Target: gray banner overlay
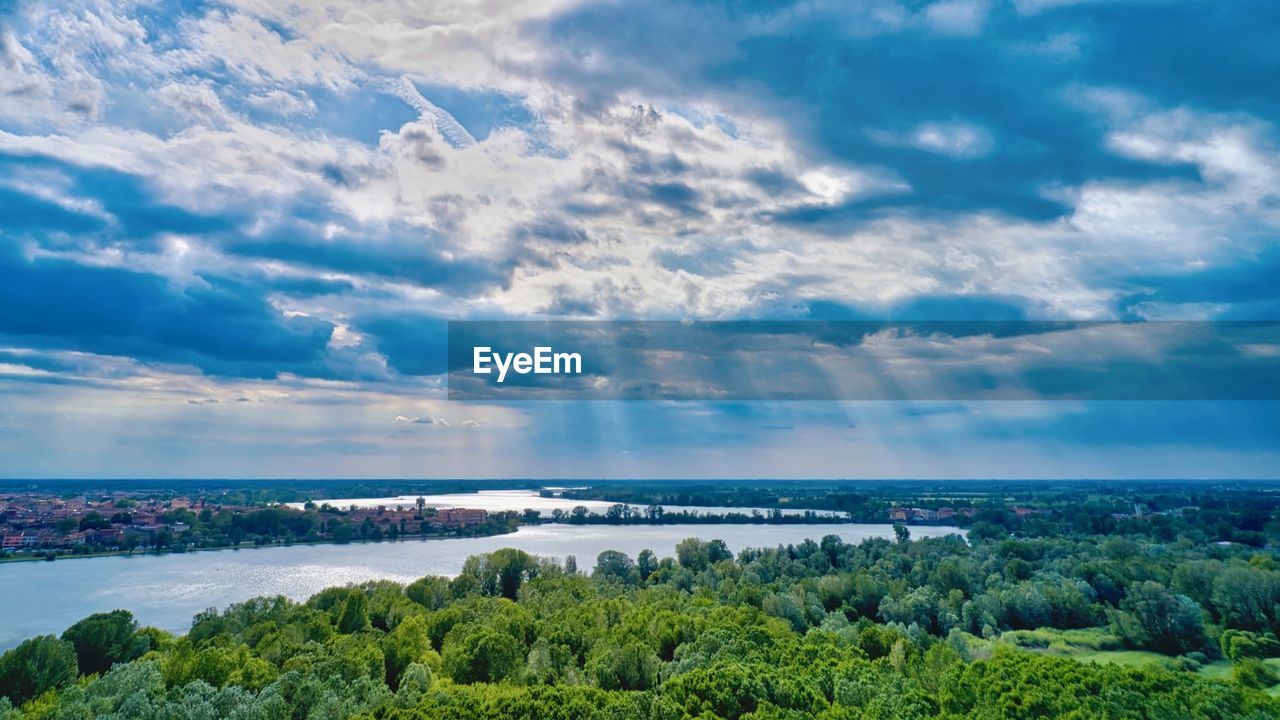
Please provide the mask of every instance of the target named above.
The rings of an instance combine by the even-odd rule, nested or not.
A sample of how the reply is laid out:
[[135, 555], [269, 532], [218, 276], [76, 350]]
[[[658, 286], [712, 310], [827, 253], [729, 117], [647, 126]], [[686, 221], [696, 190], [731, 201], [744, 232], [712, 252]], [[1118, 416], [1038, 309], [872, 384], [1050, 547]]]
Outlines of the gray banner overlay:
[[1155, 321], [1151, 322], [997, 321], [880, 322], [876, 321], [450, 321], [448, 327], [448, 395], [450, 400], [694, 400], [698, 401], [865, 400], [1280, 400], [1280, 322]]

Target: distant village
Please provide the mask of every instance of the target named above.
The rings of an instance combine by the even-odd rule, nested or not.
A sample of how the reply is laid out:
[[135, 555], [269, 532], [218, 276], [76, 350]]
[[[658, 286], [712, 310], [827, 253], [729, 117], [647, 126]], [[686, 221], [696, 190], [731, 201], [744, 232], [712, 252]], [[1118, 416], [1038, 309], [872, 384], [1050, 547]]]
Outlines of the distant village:
[[[61, 498], [34, 492], [0, 495], [0, 550], [5, 554], [88, 554], [153, 549], [177, 550], [297, 542], [375, 540], [507, 531], [510, 518], [494, 518], [484, 509], [427, 507], [423, 504], [407, 507], [352, 507], [345, 509], [309, 503], [303, 510], [276, 504], [240, 505], [219, 502], [200, 497], [140, 497], [124, 493], [105, 497], [80, 497]], [[488, 525], [499, 519], [502, 527]]]
[[[960, 518], [972, 519], [980, 511], [976, 507], [941, 507], [936, 509], [915, 507], [890, 507], [887, 512], [888, 519], [892, 522], [944, 522]], [[1042, 508], [1034, 508], [1018, 506], [1013, 506], [1008, 508], [1015, 516], [1021, 518], [1036, 514], [1049, 514], [1050, 510]]]
[[[967, 506], [958, 508], [950, 507], [929, 508], [900, 506], [893, 506], [886, 511], [886, 517], [892, 523], [942, 523], [957, 522], [962, 519], [973, 520], [983, 509], [993, 509]], [[1112, 512], [1107, 515], [1115, 521], [1132, 520], [1158, 516], [1169, 517], [1178, 517], [1199, 511], [1201, 507], [1193, 505], [1182, 505], [1157, 511], [1145, 510], [1141, 504], [1134, 502], [1131, 512]], [[1019, 519], [1025, 519], [1032, 516], [1046, 516], [1054, 514], [1054, 509], [1045, 507], [1030, 507], [1018, 505], [997, 508], [1002, 512], [1006, 512]]]
[[[59, 556], [205, 549], [295, 543], [372, 541], [435, 537], [490, 535], [514, 531], [520, 523], [554, 522], [615, 524], [743, 521], [739, 516], [708, 513], [665, 513], [656, 504], [641, 513], [620, 502], [599, 515], [580, 505], [568, 513], [558, 508], [545, 518], [533, 510], [494, 512], [473, 508], [428, 506], [422, 498], [411, 504], [337, 507], [323, 501], [289, 504], [223, 496], [156, 494], [123, 492], [57, 496], [31, 489], [0, 494], [0, 559], [54, 559]], [[822, 516], [815, 512], [790, 516], [753, 514], [752, 522], [875, 522], [878, 517], [896, 524], [952, 524], [967, 527], [996, 513], [1012, 521], [1054, 514], [1052, 508], [1017, 505], [959, 505], [955, 507], [881, 506], [858, 518], [855, 514]], [[1131, 513], [1110, 507], [1110, 520], [1123, 521], [1159, 516], [1176, 518], [1199, 509], [1188, 505], [1151, 511], [1135, 501]]]

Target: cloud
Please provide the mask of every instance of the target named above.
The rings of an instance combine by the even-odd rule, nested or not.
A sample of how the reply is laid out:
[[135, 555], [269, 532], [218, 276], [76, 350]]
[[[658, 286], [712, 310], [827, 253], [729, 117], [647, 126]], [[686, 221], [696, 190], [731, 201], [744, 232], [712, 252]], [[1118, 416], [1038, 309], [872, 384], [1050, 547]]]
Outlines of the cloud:
[[305, 93], [300, 91], [292, 92], [279, 89], [275, 89], [264, 93], [251, 95], [244, 100], [251, 106], [281, 115], [312, 115], [316, 109], [315, 102]]
[[432, 169], [443, 169], [446, 163], [445, 155], [438, 149], [438, 135], [422, 121], [405, 123], [397, 132], [393, 133], [384, 131], [379, 139], [379, 148], [393, 156], [407, 159]]
[[988, 3], [984, 0], [941, 0], [927, 6], [924, 13], [926, 21], [931, 28], [940, 32], [959, 35], [973, 35], [980, 31], [988, 11]]
[[189, 120], [212, 126], [224, 125], [231, 118], [213, 87], [207, 83], [170, 83], [156, 90], [156, 97], [175, 111]]
[[[1210, 33], [1214, 41], [1198, 43], [1188, 91], [1216, 104], [1231, 97], [1253, 104], [1262, 101], [1254, 89], [1276, 52], [1254, 46], [1263, 40], [1251, 18], [1270, 12], [1260, 3], [1248, 3], [1222, 14], [1201, 5], [1166, 5], [1076, 6], [1028, 17], [995, 12], [983, 29], [983, 41], [944, 39], [916, 29], [905, 7], [882, 1], [848, 13], [821, 8], [788, 13], [703, 7], [697, 22], [689, 22], [689, 10], [665, 3], [589, 4], [541, 25], [547, 43], [559, 49], [544, 60], [543, 71], [602, 106], [632, 92], [677, 99], [698, 97], [771, 115], [789, 126], [796, 142], [845, 162], [893, 167], [913, 190], [888, 205], [924, 210], [989, 210], [1040, 220], [1062, 215], [1069, 209], [1045, 193], [1052, 186], [1099, 178], [1137, 179], [1168, 176], [1178, 167], [1158, 167], [1116, 156], [1106, 148], [1106, 127], [1087, 110], [1065, 103], [1060, 94], [1071, 84], [1123, 85], [1151, 93], [1158, 102], [1169, 99], [1181, 73], [1135, 74], [1138, 68], [1160, 68], [1182, 44], [1172, 37], [1174, 32]], [[987, 3], [960, 1], [929, 4], [923, 14], [933, 28], [976, 33]], [[1011, 56], [1013, 46], [1041, 43], [1048, 34], [1073, 31], [1088, 38], [1090, 53], [1064, 67], [1062, 56]], [[965, 143], [961, 131], [937, 124], [956, 114], [984, 130], [987, 139]], [[1238, 73], [1220, 75], [1216, 98], [1198, 84], [1205, 75], [1218, 75], [1216, 60], [1226, 60]], [[1240, 36], [1257, 54], [1252, 62], [1234, 48]], [[917, 140], [899, 145], [875, 141], [883, 134]], [[610, 33], [607, 27], [634, 27], [634, 33]], [[710, 29], [715, 40], [693, 37]], [[573, 60], [584, 55], [594, 59], [589, 65]], [[983, 151], [956, 152], [967, 144]], [[1148, 22], [1158, 12], [1162, 22]]]
[[401, 423], [431, 425], [440, 424], [447, 425], [447, 422], [430, 417], [407, 416], [397, 415], [394, 422]]
[[292, 227], [281, 227], [259, 237], [236, 237], [225, 242], [224, 250], [233, 255], [284, 261], [298, 266], [361, 275], [372, 275], [408, 281], [423, 287], [446, 287], [458, 292], [500, 286], [507, 281], [502, 267], [470, 259], [456, 259], [444, 250], [432, 248], [437, 243], [430, 232], [408, 227], [393, 228], [390, 232], [378, 229], [377, 234], [334, 232], [329, 238], [317, 241], [316, 237], [324, 229], [298, 222]]
[[[369, 396], [443, 392], [444, 321], [462, 317], [930, 319], [1115, 318], [1274, 318], [1280, 302], [1270, 290], [1280, 218], [1275, 3], [1252, 0], [1229, 4], [1044, 0], [745, 4], [544, 0], [463, 4], [233, 2], [216, 5], [9, 4], [0, 23], [0, 326], [5, 376], [47, 392], [114, 392], [142, 404], [141, 384], [173, 386], [162, 412], [190, 398], [219, 398], [219, 412], [273, 407], [279, 393], [322, 382], [333, 407], [356, 408]], [[810, 410], [807, 417], [762, 418], [724, 430], [666, 416], [663, 424], [691, 430], [694, 442], [750, 444], [762, 426], [796, 426], [795, 437], [843, 443], [851, 418]], [[623, 446], [646, 411], [619, 418], [595, 409], [583, 442]], [[351, 445], [367, 458], [401, 404], [368, 410], [369, 435]], [[639, 429], [638, 456], [676, 440], [662, 429]], [[958, 412], [931, 415], [939, 437], [971, 419]], [[521, 437], [576, 422], [550, 412]], [[685, 456], [688, 467], [718, 468], [736, 458]], [[271, 377], [266, 388], [229, 387], [209, 386]], [[1045, 425], [1028, 442], [1075, 431]], [[547, 452], [586, 447], [560, 435]], [[422, 458], [388, 453], [415, 473]], [[297, 448], [275, 448], [296, 464]]]
[[255, 377], [274, 377], [285, 370], [313, 374], [321, 367], [321, 357], [334, 328], [329, 323], [299, 316], [283, 317], [249, 288], [218, 278], [209, 278], [178, 288], [159, 276], [116, 268], [92, 267], [57, 259], [21, 257], [13, 246], [0, 246], [0, 308], [0, 334], [24, 337], [43, 346], [193, 365], [211, 373]]

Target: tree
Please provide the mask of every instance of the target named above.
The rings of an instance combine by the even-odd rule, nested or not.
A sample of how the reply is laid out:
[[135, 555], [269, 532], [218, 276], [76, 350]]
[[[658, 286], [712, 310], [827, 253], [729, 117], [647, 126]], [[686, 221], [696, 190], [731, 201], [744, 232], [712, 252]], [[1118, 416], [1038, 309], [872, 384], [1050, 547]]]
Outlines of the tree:
[[1227, 568], [1215, 578], [1211, 600], [1224, 626], [1247, 630], [1266, 630], [1271, 626], [1280, 603], [1280, 574], [1244, 565], [1234, 565]]
[[354, 633], [370, 628], [370, 621], [368, 609], [368, 599], [364, 592], [354, 589], [349, 591], [348, 596], [340, 611], [337, 625], [339, 632], [346, 634]]
[[704, 570], [710, 562], [710, 553], [707, 542], [696, 538], [688, 538], [679, 542], [676, 547], [676, 554], [677, 560], [681, 566], [696, 571]]
[[1280, 675], [1262, 662], [1255, 658], [1246, 658], [1237, 664], [1233, 670], [1233, 676], [1235, 680], [1244, 686], [1259, 689], [1266, 689], [1280, 682]]
[[1207, 641], [1202, 613], [1199, 606], [1188, 597], [1172, 593], [1161, 584], [1151, 581], [1143, 581], [1133, 585], [1120, 605], [1120, 611], [1111, 613], [1115, 633], [1132, 646], [1175, 654], [1202, 648]]
[[1280, 644], [1275, 635], [1268, 633], [1261, 634], [1252, 632], [1228, 629], [1222, 633], [1219, 642], [1223, 655], [1234, 662], [1247, 657], [1263, 658], [1268, 657], [1280, 657]]
[[1222, 563], [1216, 560], [1190, 560], [1178, 564], [1172, 575], [1171, 582], [1171, 588], [1176, 592], [1190, 597], [1202, 606], [1212, 607], [1212, 595], [1217, 576], [1222, 570]]
[[949, 557], [938, 562], [931, 575], [930, 582], [940, 593], [945, 594], [952, 590], [959, 590], [967, 597], [971, 593], [970, 581], [972, 569], [967, 561], [961, 558]]
[[605, 550], [598, 555], [595, 572], [596, 576], [608, 579], [615, 579], [628, 584], [633, 580], [632, 575], [636, 569], [634, 563], [629, 556], [624, 553], [613, 550]]
[[[355, 535], [354, 529], [350, 523], [346, 522], [342, 522], [333, 529], [332, 534], [333, 541], [340, 544], [345, 544], [351, 542]], [[239, 540], [233, 537], [233, 543], [238, 544]]]
[[910, 540], [910, 530], [904, 525], [896, 523], [893, 526], [896, 542], [903, 544]]
[[63, 633], [62, 638], [72, 644], [76, 653], [80, 675], [107, 672], [115, 663], [128, 661], [140, 656], [150, 648], [146, 638], [137, 635], [137, 624], [130, 612], [126, 610], [116, 610], [111, 612], [93, 614], [74, 624]]
[[433, 682], [433, 674], [430, 668], [424, 664], [415, 662], [410, 664], [402, 673], [396, 693], [397, 703], [402, 707], [413, 707], [418, 705], [424, 696], [430, 689]]
[[604, 644], [597, 648], [587, 666], [587, 671], [599, 687], [609, 690], [647, 690], [656, 686], [658, 682], [661, 662], [655, 652], [648, 646], [638, 642], [632, 642], [620, 647], [610, 644]]
[[0, 696], [5, 696], [15, 705], [19, 705], [46, 692], [72, 683], [77, 678], [77, 662], [75, 650], [71, 643], [50, 635], [45, 635], [26, 640], [0, 657]]
[[450, 588], [448, 579], [437, 576], [429, 576], [421, 578], [405, 587], [404, 592], [409, 599], [429, 610], [438, 610], [446, 606], [451, 600]]
[[521, 550], [510, 548], [503, 548], [492, 553], [492, 563], [497, 573], [500, 595], [511, 600], [517, 599], [519, 589], [525, 581], [536, 576], [538, 569], [537, 558]]
[[726, 543], [720, 539], [712, 539], [707, 545], [707, 549], [708, 559], [710, 563], [714, 564], [724, 560], [731, 560], [733, 556]]
[[1006, 539], [1009, 535], [1008, 531], [1001, 525], [985, 521], [977, 521], [970, 529], [968, 533], [968, 538], [971, 542], [976, 543], [989, 540], [992, 541]]
[[504, 548], [491, 553], [468, 557], [456, 582], [460, 581], [478, 588], [481, 594], [492, 596], [499, 595], [511, 600], [517, 599], [520, 587], [526, 581], [536, 576], [538, 572], [538, 559], [521, 550], [510, 548]]
[[511, 676], [522, 666], [524, 657], [522, 644], [510, 635], [475, 623], [465, 623], [455, 627], [446, 635], [442, 650], [443, 667], [446, 673], [458, 683], [498, 682]]
[[83, 516], [79, 524], [79, 530], [99, 529], [111, 526], [110, 522], [106, 520], [100, 512], [96, 511], [91, 511]]
[[642, 582], [648, 579], [658, 567], [658, 560], [655, 554], [650, 549], [642, 549], [639, 554], [637, 560], [637, 568]]
[[[406, 619], [384, 638], [384, 652], [385, 674], [387, 684], [394, 692], [402, 685], [403, 677], [409, 667], [435, 656], [431, 646], [426, 619], [420, 615], [415, 615]], [[431, 682], [428, 675], [427, 686]]]

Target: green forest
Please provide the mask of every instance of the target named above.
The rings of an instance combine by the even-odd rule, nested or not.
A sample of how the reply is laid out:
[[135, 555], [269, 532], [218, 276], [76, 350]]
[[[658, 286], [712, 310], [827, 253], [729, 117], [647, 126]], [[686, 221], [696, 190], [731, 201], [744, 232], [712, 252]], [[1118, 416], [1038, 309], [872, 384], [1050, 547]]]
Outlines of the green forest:
[[570, 557], [560, 564], [511, 549], [469, 558], [457, 578], [426, 577], [405, 586], [389, 582], [330, 588], [301, 603], [271, 596], [199, 614], [183, 637], [140, 626], [126, 610], [89, 616], [57, 636], [32, 637], [0, 658], [0, 719], [160, 718], [462, 720], [675, 719], [1094, 718], [1280, 718], [1280, 574], [1275, 553], [1241, 544], [1094, 535], [1015, 538], [986, 525], [962, 537], [913, 540], [902, 526], [896, 540], [876, 539], [849, 545], [832, 536], [794, 546], [733, 551], [720, 541], [684, 540], [671, 558], [603, 552], [588, 574]]

